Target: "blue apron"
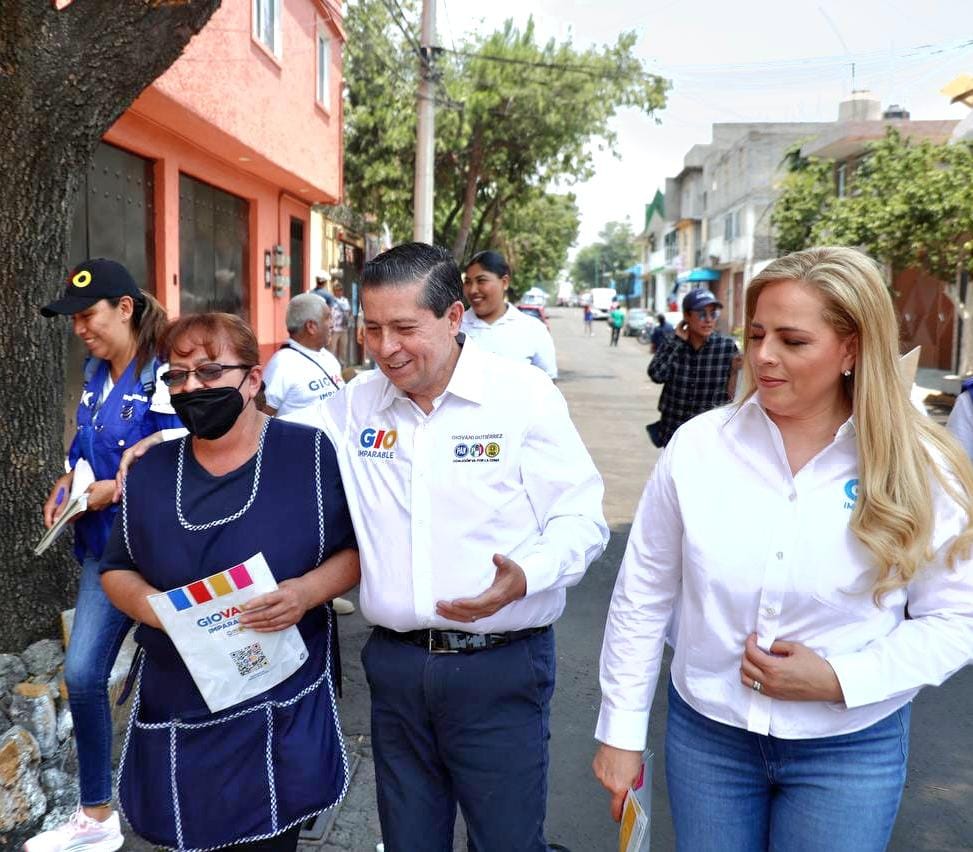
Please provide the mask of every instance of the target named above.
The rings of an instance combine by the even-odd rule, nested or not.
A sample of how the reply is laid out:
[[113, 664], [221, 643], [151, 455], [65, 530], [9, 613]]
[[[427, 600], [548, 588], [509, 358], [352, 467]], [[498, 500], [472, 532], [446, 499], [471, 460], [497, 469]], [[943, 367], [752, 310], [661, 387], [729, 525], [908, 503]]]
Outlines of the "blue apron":
[[[335, 704], [331, 665], [333, 613], [323, 607], [309, 611], [297, 625], [309, 650], [309, 659], [293, 676], [259, 696], [215, 714], [210, 712], [166, 633], [142, 624], [135, 635], [144, 653], [118, 777], [120, 806], [137, 833], [153, 843], [181, 850], [202, 850], [273, 837], [341, 801], [348, 784], [348, 769]], [[167, 442], [151, 450], [129, 474], [121, 519], [129, 556], [148, 583], [162, 590], [180, 586], [235, 565], [261, 551], [277, 581], [303, 575], [329, 555], [320, 478], [323, 452], [333, 450], [318, 430], [279, 421], [268, 421], [253, 474], [252, 501], [238, 518], [214, 525], [189, 517], [179, 520], [175, 498], [178, 461], [188, 439]], [[206, 529], [186, 529], [195, 523]]]
[[[91, 357], [85, 360], [83, 389], [77, 412], [77, 431], [68, 453], [69, 464], [73, 468], [81, 457], [92, 466], [96, 480], [115, 479], [123, 452], [143, 438], [163, 428], [181, 428], [182, 424], [175, 414], [161, 414], [150, 410], [159, 362], [152, 358], [136, 376], [135, 360], [131, 361], [103, 404], [97, 405], [109, 375], [110, 362]], [[102, 556], [118, 506], [111, 505], [103, 510], [86, 512], [75, 523], [75, 556], [82, 562], [88, 553], [98, 558]]]

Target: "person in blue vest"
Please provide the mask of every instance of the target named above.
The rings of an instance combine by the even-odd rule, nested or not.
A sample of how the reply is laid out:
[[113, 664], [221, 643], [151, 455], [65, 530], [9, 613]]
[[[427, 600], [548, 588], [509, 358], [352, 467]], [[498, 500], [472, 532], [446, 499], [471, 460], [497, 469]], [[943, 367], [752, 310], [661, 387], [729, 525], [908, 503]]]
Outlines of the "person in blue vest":
[[[176, 849], [294, 852], [303, 821], [340, 802], [350, 778], [336, 713], [333, 679], [337, 622], [325, 603], [355, 586], [360, 578], [357, 545], [332, 445], [319, 430], [267, 416], [256, 405], [263, 378], [256, 338], [244, 320], [229, 314], [213, 313], [182, 317], [169, 327], [161, 345], [171, 367], [161, 376], [172, 392], [172, 405], [191, 435], [150, 448], [125, 481], [122, 503], [101, 566], [103, 588], [113, 603], [140, 623], [135, 635], [141, 651], [126, 743], [119, 766], [119, 803], [134, 831], [155, 845]], [[259, 656], [261, 635], [297, 625], [309, 655], [293, 674], [255, 697], [212, 713], [146, 596], [184, 586], [204, 587], [218, 573], [228, 570], [262, 553], [279, 588], [243, 604], [240, 625], [253, 635], [253, 653]]]
[[65, 664], [65, 677], [73, 721], [79, 768], [80, 806], [68, 823], [28, 840], [27, 852], [51, 852], [119, 849], [123, 842], [117, 814], [113, 812], [111, 773], [112, 731], [107, 688], [109, 673], [132, 620], [112, 606], [102, 590], [98, 568], [118, 506], [113, 504], [114, 480], [123, 451], [155, 431], [182, 427], [169, 405], [167, 388], [156, 380], [160, 366], [155, 356], [158, 338], [166, 322], [165, 312], [156, 300], [139, 289], [126, 267], [110, 259], [98, 258], [85, 261], [69, 272], [63, 296], [40, 310], [43, 316], [71, 315], [74, 333], [83, 341], [89, 353], [84, 365], [84, 385], [77, 413], [77, 431], [68, 452], [69, 471], [57, 479], [43, 508], [45, 526], [51, 527], [67, 505], [77, 465], [82, 459], [93, 471], [94, 481], [87, 489], [88, 510], [74, 522], [74, 553], [82, 567], [73, 627]]

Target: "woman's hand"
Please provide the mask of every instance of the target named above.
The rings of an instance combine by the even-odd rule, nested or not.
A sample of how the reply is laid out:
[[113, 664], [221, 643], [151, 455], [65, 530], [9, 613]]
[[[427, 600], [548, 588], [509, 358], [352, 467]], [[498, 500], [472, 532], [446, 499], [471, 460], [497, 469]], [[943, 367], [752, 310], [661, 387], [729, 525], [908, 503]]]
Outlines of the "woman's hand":
[[115, 480], [100, 480], [91, 484], [87, 490], [87, 507], [88, 511], [100, 511], [108, 507], [113, 504], [115, 491]]
[[611, 795], [611, 816], [616, 822], [620, 821], [625, 798], [628, 791], [637, 780], [642, 768], [642, 752], [624, 750], [602, 744], [595, 756], [592, 766], [595, 776]]
[[57, 479], [43, 507], [44, 526], [49, 529], [56, 521], [64, 511], [69, 501], [69, 497], [74, 474], [72, 470]]
[[130, 467], [142, 457], [152, 447], [163, 442], [163, 432], [160, 430], [142, 439], [123, 453], [115, 480], [115, 486], [111, 501], [117, 503], [121, 499], [125, 478]]
[[761, 683], [761, 693], [780, 700], [842, 702], [844, 698], [840, 683], [834, 671], [826, 659], [800, 643], [779, 640], [772, 643], [769, 654], [758, 647], [756, 634], [751, 634], [747, 639], [740, 670], [743, 685], [752, 689], [755, 681]]
[[302, 578], [295, 578], [281, 581], [277, 590], [257, 597], [240, 607], [243, 612], [240, 618], [241, 625], [256, 632], [277, 632], [298, 623], [309, 607], [310, 603]]

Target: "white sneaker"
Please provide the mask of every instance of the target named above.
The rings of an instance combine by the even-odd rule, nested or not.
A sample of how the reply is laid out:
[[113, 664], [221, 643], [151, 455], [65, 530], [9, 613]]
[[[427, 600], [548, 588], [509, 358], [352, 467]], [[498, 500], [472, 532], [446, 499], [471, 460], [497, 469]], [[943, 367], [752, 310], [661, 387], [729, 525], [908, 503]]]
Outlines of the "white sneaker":
[[348, 615], [355, 612], [355, 605], [350, 601], [340, 597], [335, 597], [332, 602], [335, 613], [339, 615]]
[[26, 842], [23, 847], [26, 852], [112, 852], [121, 848], [125, 841], [120, 829], [119, 813], [113, 812], [109, 818], [103, 822], [88, 817], [80, 807], [68, 821], [57, 828], [37, 835]]

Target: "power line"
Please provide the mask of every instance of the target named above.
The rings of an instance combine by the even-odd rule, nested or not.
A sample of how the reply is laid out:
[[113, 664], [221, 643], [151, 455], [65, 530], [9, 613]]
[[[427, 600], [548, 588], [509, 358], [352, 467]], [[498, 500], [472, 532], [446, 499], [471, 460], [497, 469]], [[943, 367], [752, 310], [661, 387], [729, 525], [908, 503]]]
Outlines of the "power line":
[[[404, 14], [397, 0], [391, 0], [395, 7], [394, 9], [389, 0], [381, 0], [382, 4], [390, 15], [394, 24], [400, 31], [417, 55], [422, 57], [422, 50], [418, 40], [408, 27], [408, 19]], [[397, 17], [401, 14], [401, 20]]]
[[[538, 68], [576, 73], [599, 79], [620, 79], [624, 75], [608, 73], [603, 69], [575, 63], [559, 63], [520, 59], [473, 52], [454, 50], [439, 47], [437, 50], [466, 58], [517, 66]], [[660, 75], [643, 72], [644, 77], [655, 80], [665, 82], [665, 78]]]

